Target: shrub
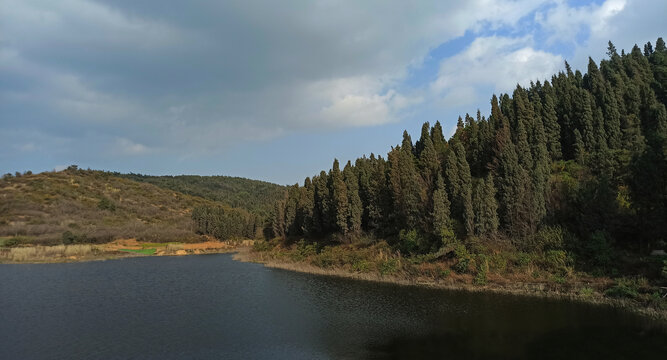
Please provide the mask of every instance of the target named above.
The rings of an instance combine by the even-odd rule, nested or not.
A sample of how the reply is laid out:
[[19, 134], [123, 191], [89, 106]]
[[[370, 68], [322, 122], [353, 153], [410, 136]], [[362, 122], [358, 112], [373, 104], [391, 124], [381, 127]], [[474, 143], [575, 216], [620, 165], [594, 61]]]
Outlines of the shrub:
[[663, 278], [667, 278], [667, 260], [663, 260], [663, 266], [661, 272], [661, 274]]
[[381, 275], [393, 274], [394, 273], [398, 271], [399, 267], [399, 265], [397, 259], [388, 259], [386, 260], [381, 260], [378, 264], [377, 268]]
[[115, 204], [109, 199], [105, 197], [102, 197], [99, 201], [97, 207], [102, 210], [107, 210], [112, 212], [116, 210]]
[[62, 235], [62, 243], [66, 245], [85, 243], [88, 241], [87, 236], [84, 234], [77, 235], [73, 233], [70, 231], [65, 231]]
[[505, 271], [507, 267], [507, 259], [501, 254], [494, 254], [490, 256], [489, 261], [489, 269], [495, 272], [501, 273]]
[[544, 258], [544, 263], [547, 268], [552, 269], [560, 269], [565, 268], [568, 262], [568, 258], [566, 252], [561, 250], [550, 250], [545, 253]]
[[613, 256], [612, 239], [606, 231], [594, 231], [590, 236], [589, 241], [584, 244], [584, 255], [591, 261], [592, 265], [603, 268], [607, 268], [611, 266], [613, 262]]
[[486, 255], [480, 254], [477, 257], [477, 271], [476, 275], [474, 279], [474, 285], [485, 285], [487, 282], [487, 273], [489, 268], [487, 259]]
[[273, 247], [268, 241], [262, 240], [256, 240], [253, 245], [253, 250], [257, 252], [261, 252], [270, 251]]
[[26, 238], [24, 237], [12, 237], [8, 239], [3, 242], [5, 243], [1, 244], [5, 247], [13, 247], [18, 245]]
[[532, 258], [530, 254], [523, 252], [519, 252], [517, 255], [516, 262], [517, 266], [521, 267], [522, 268], [527, 267], [532, 262]]
[[558, 250], [563, 248], [564, 242], [564, 230], [559, 226], [545, 226], [538, 231], [533, 238], [531, 249], [533, 251], [539, 251]]
[[588, 287], [584, 287], [579, 290], [579, 295], [583, 297], [588, 298], [592, 297], [594, 291], [592, 288]]
[[317, 243], [307, 244], [305, 240], [301, 239], [296, 245], [296, 250], [291, 253], [291, 257], [293, 261], [302, 261], [307, 258], [313, 255], [317, 255]]
[[637, 277], [633, 278], [619, 278], [614, 286], [606, 290], [605, 293], [606, 296], [618, 298], [636, 298], [639, 294], [640, 289], [648, 286], [648, 283], [646, 279], [642, 277]]
[[441, 234], [440, 232], [441, 238], [442, 246], [446, 247], [448, 246], [455, 245], [458, 241], [453, 230], [450, 227], [446, 227], [441, 229]]
[[418, 248], [419, 242], [418, 235], [416, 230], [413, 229], [408, 231], [402, 229], [399, 233], [399, 245], [401, 252], [408, 253], [412, 253]]
[[371, 264], [370, 262], [366, 260], [361, 259], [356, 261], [352, 264], [352, 270], [356, 272], [360, 272], [362, 273], [369, 272], [371, 269]]
[[459, 261], [454, 265], [454, 270], [459, 273], [464, 273], [468, 272], [470, 267], [472, 266], [474, 261], [471, 255], [463, 244], [457, 244], [454, 250], [455, 256]]

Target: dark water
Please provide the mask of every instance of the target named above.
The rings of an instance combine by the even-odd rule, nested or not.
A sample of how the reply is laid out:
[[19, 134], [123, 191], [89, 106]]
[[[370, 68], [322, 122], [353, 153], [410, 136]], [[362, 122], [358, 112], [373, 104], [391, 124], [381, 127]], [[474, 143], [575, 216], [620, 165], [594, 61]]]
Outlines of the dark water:
[[236, 262], [228, 254], [178, 257], [150, 257], [86, 263], [31, 265], [0, 265], [0, 359], [383, 359], [387, 358], [498, 359], [634, 359], [667, 358], [667, 331], [665, 327], [613, 309], [549, 300], [414, 288], [309, 275], [265, 268], [260, 265]]

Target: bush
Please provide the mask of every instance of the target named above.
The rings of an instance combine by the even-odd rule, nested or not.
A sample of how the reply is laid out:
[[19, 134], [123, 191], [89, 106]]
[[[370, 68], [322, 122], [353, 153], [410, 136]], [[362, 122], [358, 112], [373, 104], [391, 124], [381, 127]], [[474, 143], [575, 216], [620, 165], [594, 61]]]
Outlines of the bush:
[[493, 272], [501, 273], [505, 271], [507, 267], [507, 259], [501, 254], [494, 254], [490, 256], [489, 261], [489, 266], [490, 270], [495, 271]]
[[517, 255], [516, 262], [517, 266], [521, 267], [522, 268], [527, 267], [532, 262], [532, 258], [530, 254], [523, 252], [519, 252]]
[[99, 200], [98, 205], [97, 205], [99, 209], [104, 210], [112, 211], [112, 212], [116, 210], [115, 204], [109, 199], [105, 197], [103, 197]]
[[487, 273], [489, 268], [488, 261], [486, 255], [481, 254], [477, 256], [477, 271], [476, 275], [474, 279], [474, 285], [485, 285], [487, 282]]
[[416, 230], [413, 229], [408, 231], [402, 229], [399, 233], [399, 243], [400, 251], [407, 254], [412, 253], [418, 248], [419, 242], [418, 235]]
[[7, 247], [12, 247], [16, 246], [20, 244], [26, 240], [26, 238], [24, 237], [12, 237], [6, 240], [5, 240], [2, 246]]
[[302, 261], [311, 256], [317, 254], [317, 243], [309, 244], [302, 238], [296, 245], [296, 250], [291, 253], [291, 257], [293, 261]]
[[383, 260], [379, 262], [377, 268], [381, 275], [393, 274], [394, 273], [398, 271], [399, 267], [399, 265], [397, 259], [386, 259], [388, 260]]
[[471, 255], [463, 244], [457, 244], [454, 250], [455, 256], [459, 261], [454, 265], [454, 270], [459, 273], [468, 273], [469, 269], [474, 261]]
[[563, 248], [564, 244], [564, 230], [559, 226], [545, 226], [538, 231], [532, 239], [531, 251], [539, 251], [558, 250]]
[[568, 263], [568, 257], [566, 252], [561, 250], [548, 250], [544, 256], [544, 265], [549, 269], [561, 269], [565, 267]]
[[356, 261], [352, 264], [352, 270], [356, 272], [358, 272], [365, 273], [370, 271], [371, 269], [371, 264], [370, 262], [366, 260], [361, 259]]
[[584, 287], [580, 289], [579, 294], [581, 296], [585, 298], [589, 298], [593, 296], [594, 291], [592, 288], [588, 287]]
[[253, 250], [257, 252], [261, 252], [270, 251], [273, 247], [268, 241], [262, 240], [256, 240], [253, 245]]
[[87, 236], [84, 234], [77, 235], [73, 233], [70, 231], [65, 231], [62, 235], [62, 243], [66, 245], [77, 244], [79, 244], [88, 242]]
[[647, 287], [648, 283], [646, 279], [642, 277], [637, 277], [633, 278], [619, 278], [614, 286], [610, 288], [605, 291], [605, 295], [610, 297], [619, 298], [630, 298], [634, 299], [638, 296], [641, 289]]
[[590, 236], [589, 241], [584, 244], [584, 254], [593, 266], [599, 267], [605, 269], [610, 267], [613, 263], [613, 249], [612, 245], [613, 243], [612, 239], [606, 231], [594, 231]]
[[452, 228], [447, 227], [442, 229], [440, 234], [441, 238], [442, 246], [445, 247], [453, 245], [455, 245], [458, 241]]

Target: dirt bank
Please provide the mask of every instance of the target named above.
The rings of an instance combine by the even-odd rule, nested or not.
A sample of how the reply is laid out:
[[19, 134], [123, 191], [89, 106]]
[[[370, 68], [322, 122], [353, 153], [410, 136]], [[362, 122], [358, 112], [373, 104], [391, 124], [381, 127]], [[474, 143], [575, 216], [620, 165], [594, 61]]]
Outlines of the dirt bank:
[[262, 253], [258, 253], [247, 247], [236, 249], [234, 259], [238, 261], [260, 263], [268, 267], [320, 275], [334, 276], [366, 281], [371, 281], [396, 284], [404, 286], [419, 286], [431, 288], [477, 292], [490, 292], [494, 293], [560, 299], [621, 308], [663, 322], [667, 325], [667, 310], [644, 306], [630, 299], [617, 299], [606, 297], [599, 291], [581, 292], [581, 287], [573, 286], [568, 290], [561, 288], [555, 288], [544, 282], [536, 282], [518, 281], [499, 278], [490, 278], [488, 283], [484, 285], [476, 285], [464, 277], [451, 276], [446, 279], [437, 279], [420, 276], [410, 276], [405, 274], [385, 275], [375, 272], [357, 272], [341, 267], [322, 268], [308, 263], [263, 258]]
[[199, 254], [222, 253], [235, 251], [240, 247], [252, 245], [251, 241], [218, 241], [210, 240], [198, 243], [179, 243], [175, 242], [165, 243], [152, 243], [140, 242], [135, 239], [119, 239], [110, 243], [93, 245], [89, 244], [60, 245], [52, 246], [28, 246], [0, 249], [0, 263], [50, 263], [104, 260], [128, 257], [145, 256], [177, 256]]

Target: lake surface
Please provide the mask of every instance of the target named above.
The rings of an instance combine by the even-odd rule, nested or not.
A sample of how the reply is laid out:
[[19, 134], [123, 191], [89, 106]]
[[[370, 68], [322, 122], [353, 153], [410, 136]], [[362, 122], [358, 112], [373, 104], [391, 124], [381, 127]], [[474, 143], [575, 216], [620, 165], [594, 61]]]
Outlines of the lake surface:
[[663, 358], [667, 352], [667, 329], [662, 325], [614, 309], [553, 300], [417, 288], [296, 273], [233, 261], [230, 254], [174, 257], [149, 257], [82, 263], [0, 265], [0, 359], [415, 359], [419, 358], [466, 359], [638, 359]]

